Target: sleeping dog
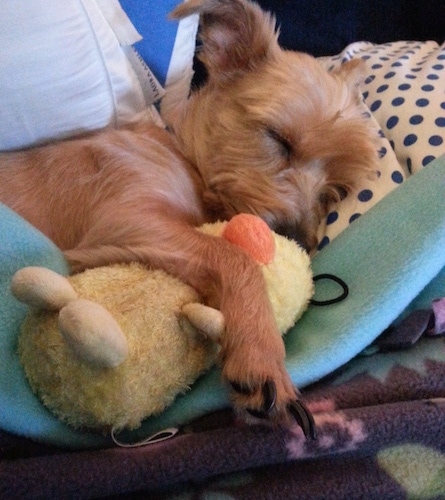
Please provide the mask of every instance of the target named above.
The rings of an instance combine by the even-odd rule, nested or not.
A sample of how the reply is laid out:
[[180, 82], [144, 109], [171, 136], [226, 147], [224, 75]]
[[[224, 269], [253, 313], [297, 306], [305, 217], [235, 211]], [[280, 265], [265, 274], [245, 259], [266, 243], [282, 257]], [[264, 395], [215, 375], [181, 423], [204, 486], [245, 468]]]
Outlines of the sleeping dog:
[[0, 199], [52, 239], [64, 252], [73, 272], [117, 262], [137, 261], [180, 277], [196, 289], [208, 304], [221, 310], [226, 320], [226, 331], [222, 337], [220, 359], [224, 379], [229, 383], [234, 408], [248, 419], [264, 418], [281, 424], [297, 420], [306, 435], [314, 435], [313, 418], [299, 398], [285, 367], [285, 349], [273, 316], [261, 272], [251, 258], [239, 248], [196, 230], [196, 226], [244, 212], [258, 215], [274, 230], [296, 240], [309, 251], [315, 248], [317, 227], [331, 202], [358, 188], [362, 180], [376, 170], [375, 131], [371, 129], [359, 106], [360, 61], [353, 61], [329, 73], [310, 55], [280, 49], [273, 17], [248, 0], [191, 0], [178, 6], [171, 15], [178, 19], [200, 13], [201, 59], [210, 75], [205, 85], [191, 96], [183, 108], [172, 114], [168, 130], [141, 121], [119, 130], [109, 130], [24, 151], [0, 155]]

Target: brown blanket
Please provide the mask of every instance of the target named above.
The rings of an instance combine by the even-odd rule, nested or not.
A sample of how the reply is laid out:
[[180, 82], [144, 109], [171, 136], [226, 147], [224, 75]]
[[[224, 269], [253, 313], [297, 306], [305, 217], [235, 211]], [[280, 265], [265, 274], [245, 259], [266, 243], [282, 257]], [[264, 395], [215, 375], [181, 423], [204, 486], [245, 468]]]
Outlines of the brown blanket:
[[[316, 499], [365, 498], [445, 498], [445, 337], [424, 337], [408, 349], [358, 357], [347, 365], [342, 371], [306, 390], [303, 396], [314, 412], [319, 436], [315, 441], [305, 440], [299, 427], [290, 430], [274, 429], [262, 425], [250, 426], [238, 423], [229, 409], [211, 414], [182, 428], [179, 434], [164, 442], [131, 449], [114, 447], [100, 450], [68, 451], [36, 444], [29, 440], [4, 433], [0, 433], [0, 498], [93, 498], [114, 497], [169, 498], [180, 493], [186, 498], [204, 498], [211, 494], [243, 499], [280, 498]], [[404, 332], [415, 339], [417, 325], [408, 324]], [[387, 337], [375, 350], [388, 349], [389, 341]]]

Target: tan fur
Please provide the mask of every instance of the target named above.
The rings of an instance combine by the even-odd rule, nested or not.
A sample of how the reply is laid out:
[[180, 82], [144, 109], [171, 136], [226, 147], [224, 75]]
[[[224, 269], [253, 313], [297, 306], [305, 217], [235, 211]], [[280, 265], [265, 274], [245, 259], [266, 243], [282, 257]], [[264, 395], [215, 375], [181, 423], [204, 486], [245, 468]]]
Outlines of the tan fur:
[[273, 317], [261, 274], [255, 263], [241, 250], [222, 240], [196, 231], [193, 226], [243, 212], [258, 214], [276, 231], [297, 238], [309, 249], [315, 247], [317, 226], [330, 201], [357, 187], [361, 179], [375, 170], [376, 156], [373, 135], [358, 106], [357, 82], [360, 70], [353, 63], [330, 75], [311, 56], [283, 50], [278, 46], [273, 19], [247, 0], [189, 0], [172, 13], [177, 19], [195, 12], [201, 13], [201, 34], [204, 44], [201, 57], [209, 72], [208, 82], [181, 108], [168, 115], [173, 135], [158, 127], [141, 123], [125, 130], [109, 131], [22, 152], [5, 154], [0, 157], [0, 199], [45, 233], [64, 251], [74, 271], [116, 262], [138, 261], [166, 271], [185, 280], [225, 315], [227, 328], [222, 344], [223, 377], [251, 390], [232, 393], [236, 408], [261, 409], [264, 402], [261, 387], [269, 378], [277, 387], [277, 401], [271, 416], [283, 417], [290, 402], [295, 399], [295, 392], [284, 366], [284, 347]]

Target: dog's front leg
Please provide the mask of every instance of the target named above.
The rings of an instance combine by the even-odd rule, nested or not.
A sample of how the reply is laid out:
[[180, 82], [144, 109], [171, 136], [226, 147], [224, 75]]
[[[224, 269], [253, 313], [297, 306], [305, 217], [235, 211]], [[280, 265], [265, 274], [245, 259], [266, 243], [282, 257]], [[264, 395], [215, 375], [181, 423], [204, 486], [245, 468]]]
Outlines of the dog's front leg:
[[285, 352], [283, 340], [278, 330], [269, 300], [263, 276], [258, 265], [247, 253], [223, 239], [204, 234], [189, 227], [182, 227], [181, 231], [175, 231], [173, 238], [175, 244], [171, 247], [172, 240], [165, 240], [166, 246], [170, 247], [169, 262], [157, 263], [193, 286], [203, 296], [207, 303], [221, 310], [225, 318], [226, 329], [221, 339], [221, 361], [223, 376], [230, 386], [233, 405], [243, 416], [266, 419], [278, 422], [285, 422], [292, 418], [300, 424], [307, 436], [315, 437], [313, 417], [303, 404], [297, 400], [297, 394], [285, 367]]
[[235, 408], [244, 415], [280, 422], [285, 422], [294, 417], [307, 435], [314, 437], [315, 433], [313, 418], [303, 404], [297, 400], [296, 391], [285, 368], [285, 352], [283, 340], [278, 330], [269, 300], [263, 276], [258, 265], [244, 251], [220, 238], [216, 238], [195, 231], [196, 242], [192, 244], [188, 258], [188, 268], [182, 278], [190, 283], [206, 298], [207, 302], [220, 309], [225, 318], [226, 328], [221, 340], [221, 360], [223, 375], [231, 389], [231, 397]]
[[[292, 417], [301, 425], [306, 435], [314, 435], [313, 419], [304, 406], [298, 402], [296, 392], [285, 367], [285, 351], [283, 341], [276, 324], [268, 297], [263, 276], [258, 265], [247, 253], [223, 239], [203, 233], [186, 224], [170, 220], [156, 226], [163, 229], [156, 231], [152, 226], [149, 238], [140, 234], [137, 239], [127, 237], [125, 247], [111, 242], [98, 248], [79, 248], [64, 253], [77, 270], [117, 262], [139, 261], [177, 276], [195, 288], [208, 304], [219, 309], [224, 314], [226, 327], [221, 339], [221, 353], [220, 358], [223, 376], [231, 390], [231, 399], [237, 411], [248, 417], [264, 418], [281, 423]], [[114, 235], [111, 229], [108, 234]]]

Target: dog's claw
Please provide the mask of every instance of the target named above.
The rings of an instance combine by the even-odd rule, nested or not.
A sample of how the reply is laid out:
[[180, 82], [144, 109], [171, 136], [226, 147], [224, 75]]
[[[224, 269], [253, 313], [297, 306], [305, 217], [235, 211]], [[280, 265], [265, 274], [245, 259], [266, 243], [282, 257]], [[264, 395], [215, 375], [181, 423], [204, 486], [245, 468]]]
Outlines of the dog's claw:
[[276, 403], [277, 394], [276, 385], [272, 380], [268, 379], [265, 383], [262, 388], [262, 393], [264, 401], [262, 410], [247, 409], [248, 413], [256, 418], [264, 419], [268, 418]]
[[[314, 419], [308, 408], [300, 400], [295, 400], [288, 404], [287, 409], [290, 414], [302, 429], [305, 437], [316, 440], [316, 429]], [[277, 390], [275, 382], [271, 379], [267, 379], [261, 390], [263, 398], [263, 404], [261, 409], [246, 408], [246, 411], [255, 418], [264, 420], [269, 418], [271, 413], [276, 406], [277, 394]], [[248, 396], [256, 392], [244, 384], [234, 381], [229, 382], [235, 392]]]
[[[268, 379], [265, 383], [262, 388], [263, 401], [263, 405], [261, 410], [251, 409], [247, 409], [248, 413], [256, 418], [264, 419], [268, 418], [269, 415], [275, 406], [276, 402], [277, 395], [277, 391], [275, 383], [272, 380]], [[254, 392], [247, 387], [237, 382], [232, 381], [231, 384], [232, 388], [237, 392], [244, 395], [249, 395]]]
[[263, 396], [264, 400], [263, 410], [268, 416], [275, 406], [277, 395], [276, 385], [272, 380], [268, 379], [264, 385], [262, 389]]
[[230, 383], [233, 389], [234, 390], [238, 393], [245, 395], [250, 395], [252, 394], [252, 390], [248, 387], [238, 382], [232, 381]]
[[[255, 392], [247, 386], [235, 381], [230, 381], [231, 386], [234, 391], [245, 396], [250, 396]], [[261, 419], [266, 419], [268, 415], [265, 411], [252, 409], [247, 408], [246, 411], [251, 415], [256, 418]], [[263, 395], [264, 393], [264, 387], [263, 389]]]
[[268, 418], [268, 414], [263, 411], [251, 409], [247, 408], [246, 411], [252, 416], [259, 419], [266, 419]]
[[311, 413], [305, 405], [300, 401], [294, 401], [288, 405], [288, 409], [291, 414], [303, 430], [305, 437], [315, 440], [317, 436], [315, 424], [314, 419]]

